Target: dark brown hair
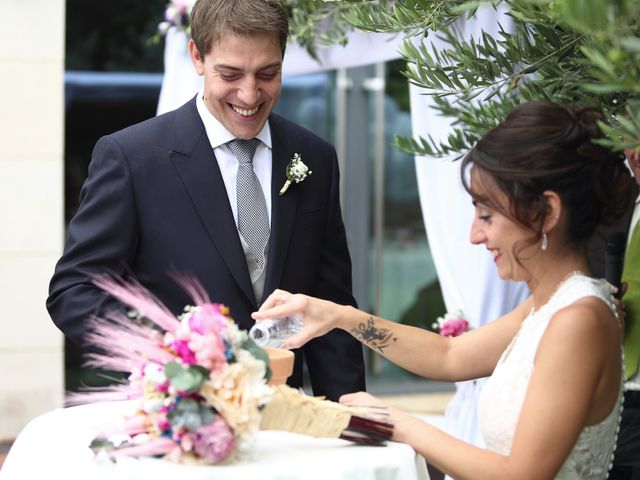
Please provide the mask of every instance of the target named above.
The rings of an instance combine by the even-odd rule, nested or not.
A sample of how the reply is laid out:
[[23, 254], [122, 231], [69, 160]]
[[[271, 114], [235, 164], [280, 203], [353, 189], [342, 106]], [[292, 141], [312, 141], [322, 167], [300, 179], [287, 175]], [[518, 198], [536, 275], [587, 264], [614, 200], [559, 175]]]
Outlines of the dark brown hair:
[[[606, 119], [599, 110], [592, 108], [569, 109], [547, 101], [531, 101], [523, 104], [514, 109], [502, 123], [486, 134], [464, 158], [461, 170], [463, 184], [474, 199], [502, 213], [535, 232], [534, 243], [542, 237], [542, 223], [547, 213], [547, 207], [543, 192], [552, 191], [558, 194], [567, 213], [567, 242], [578, 247], [584, 246], [599, 225], [612, 223], [622, 215], [631, 201], [633, 180], [624, 162], [625, 156], [591, 141], [604, 136], [597, 123]], [[467, 174], [471, 165], [477, 168], [483, 183], [490, 187], [481, 195], [471, 189]], [[509, 204], [506, 208], [497, 198], [496, 189], [506, 195]]]
[[196, 0], [190, 15], [190, 22], [191, 36], [202, 58], [209, 52], [214, 42], [219, 40], [225, 35], [229, 33], [244, 35], [250, 35], [260, 33], [274, 33], [277, 37], [284, 57], [289, 27], [287, 12], [280, 0]]

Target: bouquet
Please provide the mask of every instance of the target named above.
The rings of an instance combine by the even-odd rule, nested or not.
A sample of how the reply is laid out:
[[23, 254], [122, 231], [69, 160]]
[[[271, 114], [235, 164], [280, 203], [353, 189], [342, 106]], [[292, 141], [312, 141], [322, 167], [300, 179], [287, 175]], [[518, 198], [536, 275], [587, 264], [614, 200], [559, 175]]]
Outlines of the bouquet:
[[432, 324], [432, 328], [438, 331], [441, 335], [451, 337], [456, 337], [469, 330], [469, 323], [460, 309], [451, 312], [447, 312], [443, 317], [438, 317], [436, 321]]
[[134, 310], [136, 319], [122, 312], [111, 312], [104, 318], [93, 318], [87, 340], [100, 350], [88, 356], [88, 366], [129, 373], [127, 379], [113, 386], [93, 389], [70, 395], [69, 401], [74, 404], [95, 401], [135, 399], [136, 413], [124, 419], [122, 424], [104, 431], [90, 444], [95, 453], [104, 452], [111, 458], [121, 456], [165, 456], [177, 462], [194, 461], [209, 464], [232, 461], [259, 429], [276, 429], [311, 435], [347, 439], [358, 443], [379, 444], [391, 437], [393, 429], [378, 412], [364, 408], [347, 407], [319, 398], [309, 397], [284, 385], [275, 387], [268, 384], [270, 374], [268, 354], [251, 340], [246, 332], [239, 329], [225, 306], [211, 302], [203, 288], [193, 279], [179, 277], [178, 281], [193, 300], [194, 305], [185, 307], [183, 315], [176, 317], [138, 283], [100, 277], [93, 283]]

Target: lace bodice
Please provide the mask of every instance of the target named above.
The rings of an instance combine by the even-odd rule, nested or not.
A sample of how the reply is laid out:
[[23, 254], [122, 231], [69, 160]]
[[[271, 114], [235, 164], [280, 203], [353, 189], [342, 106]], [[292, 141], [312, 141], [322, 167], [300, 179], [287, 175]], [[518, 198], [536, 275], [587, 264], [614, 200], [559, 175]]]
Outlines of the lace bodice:
[[[492, 375], [488, 380], [480, 396], [478, 405], [480, 428], [488, 449], [507, 456], [511, 449], [517, 424], [534, 366], [534, 358], [541, 338], [551, 318], [557, 311], [581, 298], [588, 296], [595, 296], [601, 299], [615, 311], [609, 284], [601, 280], [595, 280], [580, 274], [573, 274], [559, 286], [548, 302], [537, 311], [533, 311], [523, 322], [518, 332], [501, 357]], [[623, 383], [621, 379], [618, 398], [615, 406], [603, 422], [585, 427], [555, 479], [606, 479], [613, 457], [622, 405], [622, 391]]]

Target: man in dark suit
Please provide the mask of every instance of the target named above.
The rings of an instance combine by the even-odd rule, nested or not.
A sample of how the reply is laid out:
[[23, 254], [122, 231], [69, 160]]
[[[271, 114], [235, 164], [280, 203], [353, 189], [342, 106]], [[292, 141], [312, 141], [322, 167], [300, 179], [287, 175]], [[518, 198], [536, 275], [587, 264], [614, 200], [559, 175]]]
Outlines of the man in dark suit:
[[[272, 112], [280, 96], [282, 62], [288, 33], [287, 13], [279, 0], [197, 0], [191, 15], [190, 57], [198, 74], [204, 77], [204, 88], [196, 97], [178, 109], [99, 139], [95, 147], [87, 179], [80, 194], [80, 207], [69, 225], [65, 250], [52, 279], [47, 306], [54, 323], [74, 342], [82, 343], [87, 318], [122, 306], [92, 285], [92, 277], [106, 273], [134, 277], [178, 315], [190, 299], [170, 277], [170, 272], [196, 277], [214, 301], [226, 304], [240, 327], [248, 330], [253, 324], [250, 315], [275, 288], [314, 295], [344, 304], [355, 304], [351, 291], [351, 266], [339, 202], [339, 176], [335, 148], [315, 135]], [[314, 393], [336, 400], [341, 394], [365, 389], [362, 346], [346, 332], [334, 331], [296, 352], [296, 365], [289, 384], [302, 385], [302, 362], [305, 357]], [[293, 183], [283, 195], [277, 195], [285, 182], [287, 166], [296, 153], [312, 173], [303, 182]], [[237, 140], [254, 140], [252, 169], [242, 181], [239, 176], [241, 157], [233, 148]], [[239, 190], [251, 182], [250, 200]], [[254, 235], [267, 242], [255, 248]]]
[[[633, 365], [627, 371], [635, 371], [626, 379], [623, 408], [617, 445], [614, 458], [614, 466], [610, 476], [610, 480], [623, 480], [640, 479], [640, 373], [637, 368], [636, 361], [627, 349], [630, 341], [636, 341], [637, 334], [625, 339], [625, 351], [628, 351], [627, 362], [632, 358]], [[632, 209], [630, 207], [625, 225], [628, 241], [627, 255], [630, 251], [633, 231], [637, 229], [638, 219], [640, 215], [639, 196], [637, 196]], [[627, 159], [637, 183], [640, 185], [640, 155], [638, 151], [631, 149], [626, 151]], [[626, 326], [625, 331], [626, 335], [630, 335], [632, 324], [636, 326], [633, 330], [637, 331], [637, 326], [640, 319], [636, 303], [632, 302], [627, 310]], [[625, 270], [622, 278], [637, 278], [637, 273], [640, 265], [632, 264], [629, 257], [625, 261]], [[640, 285], [631, 282], [629, 286], [629, 295], [637, 299], [638, 295], [637, 289]], [[639, 235], [636, 230], [635, 235]]]
[[[637, 373], [626, 379], [625, 386], [623, 408], [616, 448], [613, 461], [613, 467], [609, 474], [608, 480], [625, 480], [640, 479], [640, 377]], [[609, 227], [599, 235], [600, 243], [596, 238], [590, 248], [590, 263], [594, 276], [605, 277], [604, 258], [603, 253], [605, 249], [601, 241], [614, 235], [622, 233], [629, 244], [631, 235], [637, 223], [640, 213], [638, 203], [640, 199], [637, 188], [635, 200], [629, 207], [625, 214], [618, 224]], [[633, 149], [626, 152], [628, 162], [636, 181], [640, 186], [640, 155]], [[638, 313], [628, 308], [626, 322], [639, 322], [640, 318], [636, 318]], [[625, 262], [625, 275], [628, 268], [640, 268], [640, 265], [630, 265]], [[626, 297], [622, 297], [623, 303]]]

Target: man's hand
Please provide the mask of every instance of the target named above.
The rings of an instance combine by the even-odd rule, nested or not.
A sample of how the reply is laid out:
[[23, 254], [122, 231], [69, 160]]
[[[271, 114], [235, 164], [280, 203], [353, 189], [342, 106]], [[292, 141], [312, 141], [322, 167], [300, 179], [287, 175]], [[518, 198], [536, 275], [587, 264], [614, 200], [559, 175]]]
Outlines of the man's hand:
[[628, 286], [627, 282], [622, 282], [619, 289], [614, 301], [619, 320], [624, 330], [626, 313], [624, 303], [622, 299], [627, 292]]

